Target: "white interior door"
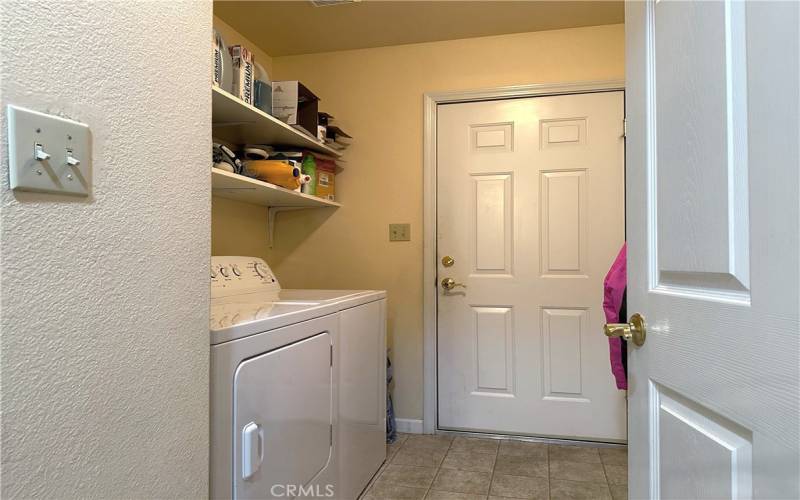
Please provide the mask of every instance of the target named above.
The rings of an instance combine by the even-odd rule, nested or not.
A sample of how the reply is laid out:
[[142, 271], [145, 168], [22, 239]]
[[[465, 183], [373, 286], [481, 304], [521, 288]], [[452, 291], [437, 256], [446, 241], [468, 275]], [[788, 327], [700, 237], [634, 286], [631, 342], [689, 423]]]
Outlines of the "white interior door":
[[800, 499], [800, 440], [798, 287], [800, 251], [798, 244], [798, 137], [799, 14], [797, 2], [691, 2], [662, 0], [626, 3], [628, 145], [628, 311], [643, 313], [649, 325], [645, 345], [629, 350], [629, 490], [631, 498], [662, 499], [749, 498]]
[[[440, 285], [438, 299], [438, 428], [618, 441], [626, 440], [625, 394], [616, 389], [609, 367], [607, 342], [602, 333], [603, 278], [624, 240], [623, 92], [605, 92], [439, 105], [437, 112], [437, 225], [438, 279], [450, 278], [466, 286], [447, 291]], [[454, 265], [446, 267], [440, 259], [451, 255]]]

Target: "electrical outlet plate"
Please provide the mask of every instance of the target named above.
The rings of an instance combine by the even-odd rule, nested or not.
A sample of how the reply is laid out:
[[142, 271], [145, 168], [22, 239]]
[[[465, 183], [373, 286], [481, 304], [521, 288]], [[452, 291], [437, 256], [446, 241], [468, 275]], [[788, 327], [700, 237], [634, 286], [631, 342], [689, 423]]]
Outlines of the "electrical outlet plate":
[[410, 241], [410, 224], [405, 223], [403, 224], [389, 224], [389, 241]]
[[[9, 173], [10, 187], [15, 190], [44, 192], [84, 196], [89, 196], [91, 185], [91, 159], [89, 127], [85, 124], [15, 106], [9, 104], [7, 111], [9, 155]], [[49, 156], [48, 158], [39, 160], [35, 156], [37, 149], [42, 152], [42, 157]]]

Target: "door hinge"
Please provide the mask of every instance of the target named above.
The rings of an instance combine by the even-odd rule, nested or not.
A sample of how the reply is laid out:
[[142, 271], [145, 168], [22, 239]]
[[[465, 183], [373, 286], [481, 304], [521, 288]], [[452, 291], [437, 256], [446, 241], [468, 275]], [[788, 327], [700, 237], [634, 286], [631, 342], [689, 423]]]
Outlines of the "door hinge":
[[333, 345], [331, 345], [330, 348], [330, 366], [333, 367]]
[[623, 121], [623, 137], [627, 137], [627, 118], [624, 118]]
[[329, 428], [329, 441], [332, 448], [333, 442], [333, 425], [331, 424]]

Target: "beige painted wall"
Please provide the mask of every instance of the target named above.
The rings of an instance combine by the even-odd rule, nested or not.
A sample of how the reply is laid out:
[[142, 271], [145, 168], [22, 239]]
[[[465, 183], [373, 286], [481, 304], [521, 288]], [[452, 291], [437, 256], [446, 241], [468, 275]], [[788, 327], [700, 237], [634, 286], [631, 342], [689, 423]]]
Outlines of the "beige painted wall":
[[[284, 213], [279, 217], [274, 250], [266, 248], [266, 209], [214, 198], [212, 217], [212, 252], [261, 255], [269, 261], [285, 287], [358, 288], [379, 288], [389, 290], [388, 330], [395, 372], [395, 407], [399, 418], [422, 419], [423, 390], [422, 275], [422, 156], [423, 134], [422, 99], [424, 92], [492, 87], [536, 83], [624, 79], [624, 25], [603, 26], [276, 58], [272, 59], [275, 79], [299, 79], [322, 98], [321, 108], [337, 117], [337, 123], [356, 138], [346, 155], [345, 171], [337, 178], [337, 199], [343, 203], [343, 208]], [[388, 225], [393, 222], [409, 222], [412, 226], [411, 242], [388, 242]]]
[[218, 17], [214, 15], [213, 20], [213, 26], [219, 33], [227, 46], [239, 45], [243, 45], [249, 49], [253, 54], [255, 62], [262, 65], [269, 74], [271, 78], [274, 78], [273, 73], [273, 66], [272, 57], [262, 50], [252, 42]]

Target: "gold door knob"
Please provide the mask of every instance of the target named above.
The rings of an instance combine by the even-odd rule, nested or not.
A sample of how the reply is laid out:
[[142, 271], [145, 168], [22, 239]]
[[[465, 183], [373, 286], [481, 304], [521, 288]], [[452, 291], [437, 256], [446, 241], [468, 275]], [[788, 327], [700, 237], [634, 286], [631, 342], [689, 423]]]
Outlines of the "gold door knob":
[[445, 267], [449, 267], [453, 266], [455, 262], [454, 258], [448, 255], [445, 255], [441, 260], [443, 266]]
[[444, 278], [441, 282], [441, 286], [446, 290], [448, 291], [453, 289], [456, 287], [462, 287], [466, 288], [466, 285], [460, 283], [456, 283], [452, 278]]
[[630, 323], [607, 323], [604, 327], [604, 332], [607, 337], [620, 337], [628, 341], [632, 341], [635, 345], [639, 346], [643, 345], [646, 339], [646, 323], [644, 318], [640, 313], [635, 313], [630, 318]]

